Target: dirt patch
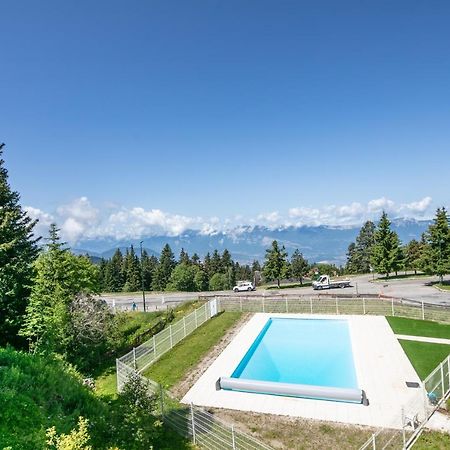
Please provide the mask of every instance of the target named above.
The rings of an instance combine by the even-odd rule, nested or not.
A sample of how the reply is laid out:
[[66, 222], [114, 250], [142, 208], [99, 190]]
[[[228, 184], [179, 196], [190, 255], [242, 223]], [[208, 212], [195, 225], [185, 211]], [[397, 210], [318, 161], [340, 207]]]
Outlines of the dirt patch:
[[239, 321], [237, 321], [235, 325], [230, 328], [222, 338], [200, 362], [196, 367], [189, 371], [183, 379], [170, 389], [170, 391], [176, 398], [182, 398], [208, 368], [235, 336], [249, 320], [253, 314], [249, 313], [244, 313]]
[[244, 412], [222, 409], [208, 408], [209, 412], [228, 423], [233, 423], [236, 428], [277, 449], [290, 449], [301, 450], [305, 449], [326, 450], [339, 448], [341, 450], [359, 449], [376, 430], [369, 427], [342, 424], [267, 414], [261, 414], [249, 412]]

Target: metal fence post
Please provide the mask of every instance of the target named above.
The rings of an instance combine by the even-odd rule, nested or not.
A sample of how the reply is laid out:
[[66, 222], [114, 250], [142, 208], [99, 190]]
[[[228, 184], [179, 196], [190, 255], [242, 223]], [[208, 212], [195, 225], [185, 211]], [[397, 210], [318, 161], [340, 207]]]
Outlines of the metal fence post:
[[193, 443], [196, 444], [196, 438], [195, 425], [195, 421], [193, 405], [191, 402], [190, 406], [191, 412], [191, 417], [192, 435]]
[[198, 328], [198, 324], [197, 313], [197, 309], [195, 309], [194, 312], [195, 324], [195, 328]]
[[366, 308], [365, 299], [364, 297], [362, 298], [363, 304], [363, 313], [365, 316], [366, 312]]
[[445, 387], [444, 378], [444, 374], [443, 361], [440, 365], [441, 379], [442, 397], [443, 399], [445, 395]]
[[170, 348], [173, 348], [173, 342], [172, 329], [172, 325], [169, 325], [169, 329], [170, 343]]
[[240, 311], [242, 312], [243, 311], [242, 302], [242, 298], [241, 297], [239, 298], [240, 304]]
[[447, 365], [449, 380], [449, 390], [450, 388], [450, 354], [447, 358]]
[[288, 306], [288, 299], [286, 295], [285, 299], [286, 313], [290, 312], [289, 311]]
[[160, 395], [161, 413], [162, 418], [164, 415], [164, 391], [162, 386], [161, 384], [159, 385], [160, 391]]
[[153, 356], [155, 360], [156, 358], [156, 339], [154, 334], [153, 336], [153, 351], [154, 355]]
[[[404, 408], [402, 405], [401, 412], [402, 429], [403, 447], [405, 448], [406, 441], [405, 426], [405, 419], [404, 412]], [[416, 425], [412, 424], [413, 428]]]
[[335, 297], [336, 307], [336, 314], [339, 315], [338, 300], [337, 296]]
[[372, 435], [372, 446], [373, 450], [376, 450], [376, 436], [374, 432]]
[[262, 297], [262, 312], [265, 313], [265, 304], [264, 297]]
[[235, 435], [234, 429], [234, 425], [231, 425], [232, 442], [232, 449], [235, 450], [236, 450]]
[[312, 297], [310, 297], [310, 311], [312, 315], [313, 312], [313, 304]]
[[425, 320], [425, 312], [424, 307], [424, 303], [422, 300], [421, 304], [422, 310], [422, 320]]
[[391, 306], [392, 316], [395, 316], [394, 307], [394, 301], [392, 297], [391, 300]]
[[134, 346], [133, 349], [133, 365], [135, 370], [137, 369], [136, 356], [136, 350]]

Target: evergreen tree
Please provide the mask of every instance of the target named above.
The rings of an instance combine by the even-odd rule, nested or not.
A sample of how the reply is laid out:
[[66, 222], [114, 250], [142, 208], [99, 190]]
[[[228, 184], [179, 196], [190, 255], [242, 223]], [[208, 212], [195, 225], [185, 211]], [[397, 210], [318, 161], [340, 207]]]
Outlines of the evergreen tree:
[[226, 249], [225, 249], [222, 254], [221, 261], [221, 266], [222, 270], [226, 271], [228, 269], [233, 266], [233, 263], [230, 252]]
[[105, 290], [109, 292], [119, 292], [123, 290], [124, 280], [122, 268], [123, 264], [123, 256], [121, 250], [118, 248], [111, 259], [107, 264], [106, 268], [105, 277]]
[[349, 246], [348, 248], [347, 255], [346, 272], [351, 273], [358, 273], [357, 257], [356, 250], [356, 245], [353, 241]]
[[387, 214], [383, 211], [381, 218], [375, 233], [374, 240], [375, 242], [372, 248], [372, 254], [371, 261], [373, 266], [378, 273], [384, 273], [388, 279], [390, 273], [394, 270], [398, 270], [400, 266], [401, 262], [400, 242], [396, 233], [390, 229], [391, 222], [389, 220]]
[[141, 277], [141, 270], [139, 260], [134, 250], [133, 244], [132, 246], [131, 244], [129, 252], [127, 248], [127, 250], [125, 258], [123, 264], [123, 272], [125, 276], [125, 284], [122, 291], [129, 292], [135, 292], [140, 290], [142, 286]]
[[404, 264], [405, 270], [414, 270], [414, 273], [417, 274], [417, 272], [420, 268], [420, 264], [422, 253], [422, 244], [413, 238], [408, 244], [404, 246], [403, 250], [405, 261], [404, 259]]
[[191, 259], [193, 264], [196, 265], [200, 265], [200, 258], [198, 254], [196, 253], [194, 253]]
[[291, 275], [299, 280], [301, 285], [303, 284], [303, 277], [307, 274], [309, 267], [308, 261], [304, 258], [301, 252], [297, 248], [291, 256]]
[[433, 224], [430, 225], [428, 230], [424, 235], [426, 246], [424, 250], [424, 268], [426, 272], [439, 276], [440, 283], [442, 284], [444, 275], [450, 273], [450, 235], [449, 218], [446, 209], [443, 207], [437, 209]]
[[176, 265], [174, 255], [168, 243], [163, 248], [160, 257], [159, 263], [157, 267], [155, 272], [154, 277], [152, 284], [154, 290], [164, 290], [168, 284], [172, 271]]
[[204, 269], [207, 274], [209, 280], [211, 278], [213, 274], [211, 264], [211, 257], [209, 251], [205, 256], [203, 263], [203, 265]]
[[70, 338], [68, 330], [70, 322], [69, 307], [76, 294], [99, 294], [98, 279], [98, 270], [89, 259], [83, 256], [74, 256], [60, 239], [56, 225], [52, 224], [50, 228], [48, 242], [46, 250], [40, 254], [35, 263], [35, 276], [29, 303], [26, 309], [26, 315], [21, 334], [29, 339], [31, 349], [50, 352], [55, 351], [64, 355]]
[[179, 258], [179, 263], [182, 264], [187, 264], [187, 265], [191, 264], [191, 261], [187, 252], [182, 247]]
[[347, 264], [347, 270], [351, 273], [369, 273], [371, 266], [371, 260], [372, 248], [374, 244], [375, 226], [372, 221], [367, 221], [361, 228], [354, 245], [349, 246]]
[[30, 293], [31, 282], [33, 275], [32, 265], [38, 253], [37, 244], [38, 239], [33, 238], [33, 229], [37, 221], [33, 221], [21, 207], [19, 203], [20, 198], [18, 193], [11, 190], [8, 181], [8, 173], [2, 158], [4, 144], [0, 144], [0, 347], [9, 343], [18, 345], [20, 340], [16, 335], [21, 326]]
[[269, 281], [277, 280], [278, 289], [280, 286], [280, 279], [284, 277], [286, 273], [287, 269], [287, 253], [284, 246], [280, 248], [277, 241], [273, 240], [271, 248], [266, 250], [265, 263], [263, 269], [263, 273], [265, 278]]
[[153, 255], [149, 256], [146, 250], [143, 250], [142, 257], [140, 262], [142, 266], [142, 270], [144, 281], [144, 290], [151, 290], [152, 286], [152, 282], [156, 268], [158, 264], [158, 259]]
[[216, 273], [223, 273], [224, 269], [222, 265], [222, 260], [220, 255], [217, 249], [215, 249], [211, 258], [210, 269], [212, 275]]

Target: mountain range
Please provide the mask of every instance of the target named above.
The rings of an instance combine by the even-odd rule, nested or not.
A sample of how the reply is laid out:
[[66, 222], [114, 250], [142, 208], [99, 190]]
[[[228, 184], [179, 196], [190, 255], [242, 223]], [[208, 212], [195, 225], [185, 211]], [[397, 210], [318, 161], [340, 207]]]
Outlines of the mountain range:
[[[110, 258], [118, 247], [123, 251], [132, 244], [139, 253], [140, 240], [149, 254], [158, 255], [164, 245], [168, 243], [177, 257], [183, 247], [191, 256], [195, 251], [202, 259], [207, 252], [228, 249], [235, 260], [241, 263], [250, 263], [255, 259], [263, 261], [266, 249], [270, 246], [273, 240], [277, 240], [285, 246], [290, 255], [297, 247], [310, 262], [328, 262], [340, 265], [345, 263], [347, 249], [350, 243], [354, 241], [360, 230], [360, 226], [345, 227], [313, 226], [269, 228], [262, 226], [242, 226], [226, 231], [204, 234], [197, 230], [188, 230], [177, 236], [160, 235], [156, 236], [143, 236], [138, 239], [126, 239], [118, 240], [111, 237], [80, 241], [73, 251], [79, 254], [88, 254], [95, 258]], [[398, 234], [403, 244], [413, 239], [420, 239], [422, 233], [426, 231], [431, 222], [408, 219], [393, 219], [392, 227]]]

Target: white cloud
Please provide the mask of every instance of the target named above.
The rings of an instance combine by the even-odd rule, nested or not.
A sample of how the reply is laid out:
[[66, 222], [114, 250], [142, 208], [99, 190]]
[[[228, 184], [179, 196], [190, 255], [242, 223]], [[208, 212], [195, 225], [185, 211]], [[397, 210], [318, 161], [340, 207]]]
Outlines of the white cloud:
[[92, 205], [87, 197], [80, 197], [65, 205], [59, 206], [54, 216], [37, 208], [29, 207], [25, 208], [30, 216], [39, 219], [37, 234], [45, 235], [51, 222], [56, 222], [61, 228], [62, 237], [73, 245], [83, 239], [106, 237], [118, 239], [131, 239], [146, 235], [163, 235], [178, 236], [190, 229], [198, 230], [202, 234], [211, 236], [225, 231], [231, 239], [238, 241], [241, 234], [255, 226], [263, 225], [271, 229], [289, 226], [316, 226], [320, 225], [335, 226], [358, 226], [366, 220], [377, 220], [382, 210], [387, 211], [391, 217], [430, 218], [431, 197], [425, 197], [421, 200], [398, 204], [385, 197], [371, 200], [365, 204], [355, 202], [345, 205], [330, 205], [319, 207], [298, 206], [289, 209], [284, 216], [279, 210], [260, 214], [253, 217], [234, 216], [228, 218], [189, 216], [171, 213], [158, 209], [147, 209], [140, 207], [126, 208], [110, 203], [101, 210]]
[[40, 209], [29, 206], [25, 206], [24, 209], [27, 212], [28, 216], [34, 220], [38, 219], [38, 223], [35, 227], [34, 232], [35, 236], [44, 236], [48, 234], [48, 230], [51, 223], [55, 221], [54, 217], [52, 215], [45, 212]]
[[384, 211], [388, 212], [393, 210], [395, 205], [396, 204], [392, 201], [384, 197], [378, 199], [372, 200], [368, 202], [368, 211], [371, 212], [380, 212], [384, 210]]
[[414, 214], [422, 214], [428, 211], [430, 206], [432, 202], [432, 198], [428, 196], [419, 201], [403, 204], [401, 205], [400, 210], [404, 211], [408, 211]]
[[61, 228], [61, 233], [62, 237], [72, 243], [85, 236], [85, 234], [89, 234], [90, 230], [98, 224], [100, 220], [100, 211], [96, 208], [93, 207], [87, 197], [80, 197], [65, 205], [60, 206], [57, 211], [62, 223]]

